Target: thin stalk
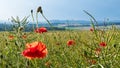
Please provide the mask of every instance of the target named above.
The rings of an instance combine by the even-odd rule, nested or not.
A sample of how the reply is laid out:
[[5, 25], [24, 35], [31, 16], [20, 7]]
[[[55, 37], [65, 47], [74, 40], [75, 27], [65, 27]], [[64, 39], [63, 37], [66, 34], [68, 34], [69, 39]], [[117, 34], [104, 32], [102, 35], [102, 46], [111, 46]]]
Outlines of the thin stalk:
[[31, 13], [32, 18], [33, 22], [35, 21], [34, 18], [33, 13]]
[[38, 11], [36, 14], [36, 28], [38, 28]]
[[101, 52], [102, 56], [105, 66], [107, 66], [106, 62], [105, 61], [105, 55], [104, 57], [103, 52]]
[[98, 23], [94, 17], [89, 13], [87, 11], [83, 10], [83, 11], [93, 19], [96, 24], [97, 27], [98, 25]]
[[[34, 17], [32, 12], [31, 14], [33, 22], [33, 24], [35, 22]], [[33, 31], [34, 29], [34, 24], [33, 25]]]
[[33, 60], [31, 60], [31, 62], [34, 67], [35, 68], [37, 68], [37, 63], [35, 59]]
[[53, 30], [53, 27], [49, 20], [45, 17], [43, 13], [40, 14], [43, 16], [43, 17], [48, 23]]

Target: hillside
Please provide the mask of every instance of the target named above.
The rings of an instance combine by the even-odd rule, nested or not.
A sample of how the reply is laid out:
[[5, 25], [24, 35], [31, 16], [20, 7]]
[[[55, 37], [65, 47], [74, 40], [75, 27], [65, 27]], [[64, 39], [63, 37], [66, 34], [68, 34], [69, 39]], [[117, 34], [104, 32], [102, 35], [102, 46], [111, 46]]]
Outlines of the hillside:
[[[51, 23], [55, 30], [65, 30], [65, 28], [70, 27], [74, 28], [79, 27], [90, 27], [91, 25], [90, 21], [80, 20], [50, 20]], [[10, 30], [11, 32], [13, 23], [6, 21], [0, 21], [0, 31], [3, 31], [8, 30], [9, 31]], [[98, 25], [97, 23], [98, 26], [103, 26], [116, 25], [120, 25], [120, 24], [119, 20], [115, 20], [113, 21], [112, 21], [105, 23], [102, 21], [98, 21]], [[34, 29], [32, 28], [34, 24], [35, 27], [36, 25], [36, 23], [31, 22], [30, 21], [26, 27], [26, 30], [24, 31], [30, 31]], [[47, 22], [39, 22], [39, 27], [44, 26], [45, 27], [49, 30], [51, 30], [51, 28]]]

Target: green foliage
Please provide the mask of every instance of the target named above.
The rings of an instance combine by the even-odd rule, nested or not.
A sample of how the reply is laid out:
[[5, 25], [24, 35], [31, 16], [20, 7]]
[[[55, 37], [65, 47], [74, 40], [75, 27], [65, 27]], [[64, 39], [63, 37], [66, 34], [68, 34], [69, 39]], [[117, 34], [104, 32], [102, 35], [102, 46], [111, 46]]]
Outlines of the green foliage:
[[13, 23], [13, 27], [14, 31], [19, 32], [23, 30], [28, 23], [27, 20], [29, 16], [25, 17], [24, 17], [21, 21], [17, 15], [16, 20], [14, 17], [10, 17], [13, 19], [11, 20]]
[[[11, 20], [13, 23], [13, 30], [15, 31], [11, 31], [10, 34], [11, 36], [12, 34], [15, 38], [13, 42], [15, 43], [15, 45], [19, 47], [19, 48], [24, 45], [24, 41], [25, 42], [22, 38], [25, 34], [26, 35], [24, 32], [25, 28], [28, 23], [27, 20], [29, 16], [25, 17], [21, 20], [20, 19], [18, 16], [16, 18], [12, 17], [11, 16], [12, 20]], [[6, 34], [5, 36], [7, 36]]]
[[[29, 17], [24, 17], [21, 21], [18, 16], [16, 19], [12, 17], [12, 20], [14, 24], [14, 27], [13, 27], [15, 31], [11, 32], [0, 32], [0, 68], [120, 68], [119, 61], [120, 63], [120, 30], [119, 30], [114, 26], [107, 30], [101, 29], [97, 29], [95, 23], [97, 24], [97, 22], [93, 16], [89, 13], [87, 11], [83, 11], [87, 14], [92, 18], [91, 20], [93, 31], [87, 31], [89, 30], [83, 31], [51, 31], [44, 33], [27, 32], [23, 32], [20, 28], [24, 28], [28, 22], [27, 23], [27, 18]], [[46, 46], [48, 51], [47, 57], [46, 57], [42, 59], [34, 59], [30, 60], [21, 55], [21, 54], [25, 48], [27, 43], [36, 42], [34, 41], [39, 41], [43, 42]], [[76, 44], [69, 46], [68, 47], [67, 43], [68, 40], [74, 40]], [[39, 10], [41, 13], [42, 15], [43, 13], [41, 8], [40, 6]], [[99, 44], [102, 42], [107, 43], [105, 44]], [[43, 16], [48, 22], [50, 24], [48, 20]], [[22, 37], [25, 35], [26, 35], [26, 37]], [[101, 45], [105, 45], [106, 46], [101, 46]], [[38, 26], [38, 21], [37, 24]], [[13, 36], [10, 36], [11, 35]]]
[[[96, 31], [99, 32], [98, 35], [101, 40], [105, 40], [107, 42], [107, 46], [105, 48], [99, 46], [99, 39], [97, 39], [93, 32], [87, 31], [53, 31], [41, 34], [39, 34], [32, 32], [27, 33], [27, 38], [21, 40], [25, 42], [26, 43], [30, 43], [36, 41], [40, 41], [46, 44], [48, 50], [48, 54], [46, 58], [42, 59], [29, 60], [25, 58], [21, 55], [21, 53], [25, 47], [25, 43], [24, 45], [20, 47], [16, 46], [14, 39], [12, 40], [11, 40], [8, 38], [7, 37], [9, 34], [8, 32], [1, 32], [0, 34], [1, 38], [0, 40], [2, 40], [0, 43], [1, 46], [0, 51], [0, 67], [5, 68], [5, 67], [16, 68], [27, 68], [25, 67], [32, 68], [38, 67], [41, 68], [62, 68], [60, 67], [67, 68], [73, 67], [80, 68], [87, 68], [85, 67], [92, 68], [102, 68], [100, 67], [109, 68], [119, 68], [120, 66], [118, 63], [119, 63], [120, 57], [120, 36], [119, 37], [120, 32], [119, 30], [112, 28], [112, 30], [108, 30], [103, 33], [100, 31]], [[75, 40], [76, 44], [72, 46], [68, 47], [66, 42], [70, 39], [71, 39]], [[101, 52], [99, 56], [96, 56], [95, 52], [94, 52], [97, 47], [98, 49], [98, 47], [102, 48]], [[97, 62], [94, 64], [92, 64], [91, 60], [95, 60]], [[7, 41], [5, 40], [6, 39], [2, 36], [6, 34]]]

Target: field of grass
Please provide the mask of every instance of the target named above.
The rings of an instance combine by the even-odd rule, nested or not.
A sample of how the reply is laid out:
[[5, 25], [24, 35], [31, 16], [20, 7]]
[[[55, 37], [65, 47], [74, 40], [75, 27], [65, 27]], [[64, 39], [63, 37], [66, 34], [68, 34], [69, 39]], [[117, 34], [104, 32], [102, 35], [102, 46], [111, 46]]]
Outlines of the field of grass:
[[[118, 30], [114, 27], [110, 27], [112, 28], [108, 30], [95, 30], [91, 31], [87, 30], [86, 31], [82, 30], [78, 31], [74, 30], [64, 31], [50, 31], [43, 33], [27, 32], [28, 33], [24, 32], [20, 33], [21, 34], [14, 32], [0, 32], [0, 68], [120, 68], [120, 30]], [[31, 60], [24, 57], [22, 54], [26, 47], [25, 45], [28, 43], [31, 43], [36, 41], [39, 41], [45, 44], [48, 51], [47, 56], [41, 59], [38, 58], [32, 59]], [[67, 45], [68, 40], [74, 40], [75, 44], [74, 44], [70, 46]], [[23, 35], [25, 35], [24, 39], [20, 37]], [[13, 38], [8, 37], [12, 34]], [[105, 47], [104, 44], [102, 46], [101, 42], [105, 43]]]
[[[93, 16], [87, 12], [85, 10], [84, 12], [89, 15], [92, 19], [91, 20], [91, 26], [90, 30], [71, 30], [59, 31], [55, 31], [54, 28], [44, 15], [42, 12], [42, 10], [40, 6], [37, 11], [37, 15], [40, 12], [44, 18], [46, 20], [53, 30], [51, 31], [48, 30], [44, 27], [39, 27], [38, 24], [38, 20], [36, 16], [36, 29], [34, 25], [33, 27], [33, 31], [29, 32], [24, 32], [25, 26], [28, 24], [27, 19], [29, 17], [24, 17], [21, 21], [18, 16], [16, 19], [12, 17], [13, 27], [13, 31], [8, 31], [0, 32], [0, 68], [120, 68], [120, 30], [113, 26], [106, 29], [106, 27], [102, 29], [101, 29], [97, 26], [97, 22]], [[34, 22], [33, 12], [32, 10], [31, 12]]]

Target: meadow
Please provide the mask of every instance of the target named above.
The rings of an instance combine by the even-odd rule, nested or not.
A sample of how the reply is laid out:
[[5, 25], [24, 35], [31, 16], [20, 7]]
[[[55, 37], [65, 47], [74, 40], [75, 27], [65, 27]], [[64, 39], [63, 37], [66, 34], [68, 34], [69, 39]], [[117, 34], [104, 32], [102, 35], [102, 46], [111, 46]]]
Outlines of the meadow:
[[[0, 32], [0, 68], [120, 68], [120, 30], [114, 26], [114, 25], [108, 28], [106, 26], [102, 29], [97, 26], [97, 22], [92, 15], [85, 11], [85, 13], [89, 15], [92, 19], [91, 20], [91, 28], [88, 30], [70, 30], [58, 31], [54, 30], [54, 28], [44, 15], [41, 9], [41, 7], [39, 7], [37, 11], [36, 19], [37, 17], [39, 12], [41, 13], [44, 18], [48, 23], [53, 30], [50, 31], [48, 30], [43, 26], [44, 27], [39, 27], [38, 24], [38, 18], [36, 22], [36, 28], [33, 24], [33, 30], [30, 32], [25, 32], [25, 26], [28, 24], [27, 19], [29, 17], [25, 17], [21, 20], [20, 21], [19, 17], [13, 18], [12, 16], [13, 27], [13, 31], [6, 31]], [[34, 22], [35, 20], [32, 13], [34, 12], [32, 11], [31, 12], [33, 19]]]
[[[0, 67], [3, 68], [119, 68], [120, 66], [119, 64], [120, 60], [120, 31], [114, 28], [111, 28], [111, 30], [101, 31], [100, 30], [95, 32], [93, 31], [77, 31], [73, 30], [65, 31], [50, 31], [41, 34], [33, 32], [25, 32], [21, 33], [26, 36], [23, 38], [18, 37], [14, 32], [0, 32]], [[34, 59], [28, 59], [23, 56], [22, 53], [25, 48], [26, 43], [31, 43], [36, 41], [39, 41], [45, 44], [48, 51], [48, 53], [46, 57], [41, 59], [38, 58]], [[68, 46], [67, 41], [70, 40], [74, 40], [75, 44]], [[100, 46], [101, 41], [102, 42], [104, 42], [107, 44], [104, 46]], [[14, 36], [13, 38], [11, 37], [10, 36], [10, 35]]]

